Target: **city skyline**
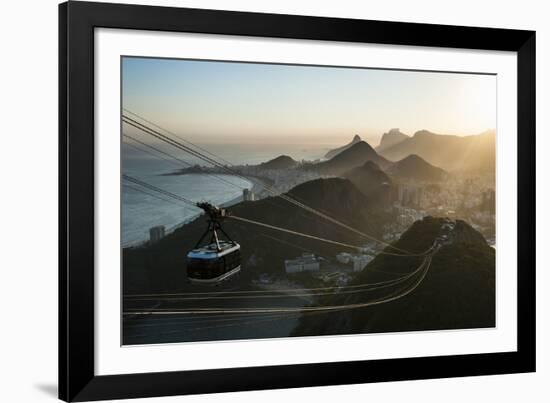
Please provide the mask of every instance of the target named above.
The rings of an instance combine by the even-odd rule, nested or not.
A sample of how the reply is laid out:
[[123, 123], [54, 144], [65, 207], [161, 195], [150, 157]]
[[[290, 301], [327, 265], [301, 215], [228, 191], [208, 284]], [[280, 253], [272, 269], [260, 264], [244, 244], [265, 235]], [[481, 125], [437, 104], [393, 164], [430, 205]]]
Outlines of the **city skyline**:
[[254, 143], [258, 142], [275, 143], [293, 142], [298, 143], [319, 142], [334, 144], [347, 142], [355, 134], [359, 134], [376, 147], [381, 135], [396, 126], [409, 135], [424, 129], [442, 134], [461, 135], [473, 135], [496, 127], [496, 76], [488, 75], [387, 70], [356, 68], [304, 66], [149, 58], [123, 57], [122, 68], [123, 107], [142, 115], [173, 131], [202, 142]]

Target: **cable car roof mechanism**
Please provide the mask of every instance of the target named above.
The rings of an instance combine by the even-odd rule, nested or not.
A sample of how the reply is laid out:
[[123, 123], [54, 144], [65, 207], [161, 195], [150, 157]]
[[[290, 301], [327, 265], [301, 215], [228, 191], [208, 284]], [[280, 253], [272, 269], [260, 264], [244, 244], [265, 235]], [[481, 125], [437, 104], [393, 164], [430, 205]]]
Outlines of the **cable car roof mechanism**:
[[[204, 210], [208, 218], [208, 227], [195, 246], [187, 255], [187, 273], [189, 281], [194, 284], [212, 285], [216, 285], [238, 273], [241, 267], [240, 260], [240, 245], [231, 239], [222, 227], [222, 221], [229, 216], [228, 210], [224, 208], [220, 208], [207, 202], [202, 202], [195, 204], [199, 207]], [[210, 235], [209, 243], [203, 244], [203, 241]], [[220, 239], [219, 232], [226, 238]]]

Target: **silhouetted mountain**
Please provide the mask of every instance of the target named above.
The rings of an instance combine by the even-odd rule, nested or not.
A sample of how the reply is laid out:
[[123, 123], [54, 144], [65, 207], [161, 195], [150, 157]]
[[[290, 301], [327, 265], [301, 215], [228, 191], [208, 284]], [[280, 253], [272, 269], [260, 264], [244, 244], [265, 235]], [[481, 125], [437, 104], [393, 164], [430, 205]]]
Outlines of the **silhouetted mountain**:
[[431, 164], [442, 168], [448, 171], [466, 171], [478, 173], [495, 173], [495, 130], [490, 130], [478, 135], [459, 137], [461, 136], [435, 134], [422, 129], [413, 136], [387, 148], [381, 149], [381, 155], [390, 160], [397, 161], [402, 159], [411, 154], [415, 154], [421, 157]]
[[351, 142], [341, 147], [334, 149], [331, 150], [326, 153], [325, 158], [328, 159], [332, 158], [341, 152], [349, 148], [355, 144], [363, 140], [361, 138], [359, 135], [355, 135]]
[[[417, 288], [409, 294], [393, 301], [364, 308], [348, 310], [332, 314], [325, 314], [322, 319], [304, 316], [300, 320], [300, 325], [294, 330], [293, 335], [317, 335], [454, 329], [495, 327], [495, 251], [486, 242], [482, 235], [465, 222], [458, 220], [449, 235], [450, 243], [445, 245], [433, 256], [429, 269]], [[353, 284], [373, 283], [393, 279], [415, 270], [422, 262], [422, 257], [400, 257], [380, 254], [363, 270]], [[442, 228], [446, 223], [445, 219], [428, 217], [414, 223], [393, 246], [412, 252], [421, 252], [427, 250], [441, 233]], [[355, 293], [348, 296], [333, 294], [318, 303], [324, 305], [362, 304], [374, 297], [368, 293]], [[391, 293], [392, 290], [378, 291], [378, 296]], [[403, 288], [417, 280], [411, 279], [409, 283], [403, 283]]]
[[392, 181], [388, 175], [383, 171], [372, 161], [368, 161], [363, 165], [355, 168], [343, 174], [343, 176], [351, 181], [370, 201], [374, 202], [389, 203], [390, 201], [393, 186]]
[[394, 128], [388, 132], [383, 134], [380, 143], [378, 147], [376, 147], [376, 151], [379, 153], [384, 150], [401, 142], [409, 138], [406, 134], [401, 133], [398, 128]]
[[387, 168], [387, 173], [399, 180], [425, 182], [440, 182], [446, 178], [447, 174], [444, 170], [430, 164], [420, 157], [418, 155], [412, 154], [399, 161], [396, 162]]
[[[207, 219], [203, 215], [192, 222], [179, 228], [158, 242], [144, 247], [123, 249], [123, 269], [125, 293], [179, 291], [191, 288], [186, 282], [186, 253], [192, 249], [207, 227]], [[250, 287], [250, 279], [265, 273], [284, 276], [284, 260], [301, 255], [305, 250], [323, 256], [333, 256], [343, 248], [328, 243], [293, 235], [229, 218], [223, 223], [224, 230], [237, 242], [241, 245], [242, 263], [242, 272], [238, 279], [232, 281], [230, 287], [235, 287], [236, 283], [245, 288]], [[303, 203], [361, 231], [377, 236], [382, 236], [382, 226], [390, 218], [386, 213], [377, 211], [375, 207], [363, 193], [347, 179], [337, 178], [315, 180], [303, 183], [292, 189], [288, 194]], [[328, 220], [294, 205], [279, 197], [271, 197], [253, 202], [243, 202], [231, 207], [230, 211], [232, 215], [344, 243], [359, 244], [365, 241], [354, 232], [336, 225]]]
[[349, 148], [341, 152], [328, 161], [324, 161], [313, 165], [309, 169], [314, 169], [323, 174], [336, 175], [340, 175], [356, 167], [363, 165], [368, 161], [371, 161], [383, 168], [390, 163], [384, 158], [378, 155], [374, 149], [367, 143], [363, 141], [360, 141]]
[[289, 169], [294, 167], [299, 163], [290, 157], [286, 155], [282, 155], [266, 162], [260, 164], [259, 167], [263, 169]]

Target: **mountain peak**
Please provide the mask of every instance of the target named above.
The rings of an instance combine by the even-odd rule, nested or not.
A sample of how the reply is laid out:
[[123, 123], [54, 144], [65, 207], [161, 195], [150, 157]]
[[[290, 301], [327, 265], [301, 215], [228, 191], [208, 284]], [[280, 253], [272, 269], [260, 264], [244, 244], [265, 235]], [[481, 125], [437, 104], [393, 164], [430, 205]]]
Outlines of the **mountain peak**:
[[350, 147], [350, 148], [357, 147], [365, 147], [365, 146], [369, 148], [369, 149], [373, 149], [366, 141], [362, 140], [358, 142], [357, 142]]
[[468, 172], [480, 174], [494, 174], [495, 166], [495, 130], [491, 129], [479, 134], [465, 136], [435, 133], [428, 130], [419, 130], [411, 137], [390, 147], [386, 147], [382, 150], [378, 147], [377, 152], [391, 161], [397, 161], [403, 159], [411, 154], [416, 154], [428, 162], [449, 171], [462, 172]]
[[[317, 320], [309, 316], [300, 318], [298, 326], [293, 330], [293, 335], [309, 334], [324, 335], [360, 333], [373, 333], [424, 330], [429, 329], [475, 329], [495, 326], [495, 250], [487, 245], [482, 235], [465, 222], [458, 220], [454, 223], [454, 228], [448, 230], [449, 219], [429, 216], [412, 224], [392, 246], [408, 251], [420, 253], [428, 249], [439, 236], [448, 235], [449, 243], [441, 247], [434, 255], [429, 268], [430, 273], [424, 277], [420, 285], [406, 297], [387, 304], [382, 304], [375, 310], [349, 310], [337, 315], [331, 320]], [[353, 280], [352, 285], [389, 280], [403, 273], [403, 258], [389, 254], [380, 254]], [[351, 294], [346, 297], [336, 294], [324, 303], [330, 305], [343, 304], [350, 305], [364, 303], [364, 295]]]
[[281, 155], [277, 157], [261, 164], [259, 166], [264, 169], [286, 169], [294, 167], [298, 164], [294, 159], [287, 155]]
[[398, 163], [406, 161], [413, 162], [418, 162], [427, 163], [425, 160], [418, 155], [416, 154], [411, 154], [399, 161], [398, 162]]
[[424, 129], [422, 130], [420, 130], [414, 133], [413, 137], [417, 138], [422, 137], [424, 137], [435, 136], [436, 134]]
[[372, 160], [368, 160], [362, 165], [355, 167], [343, 174], [343, 176], [351, 181], [367, 198], [371, 202], [387, 202], [390, 200], [392, 187], [392, 182], [388, 175]]
[[384, 133], [391, 136], [398, 135], [404, 135], [400, 130], [399, 128], [393, 128], [388, 131], [390, 132]]
[[358, 143], [362, 141], [361, 137], [357, 134], [355, 134], [351, 142], [345, 145], [331, 150], [326, 153], [325, 158], [328, 159], [332, 158], [343, 151]]
[[313, 168], [323, 173], [335, 175], [340, 175], [349, 170], [363, 165], [368, 161], [372, 161], [374, 162], [383, 168], [388, 165], [388, 161], [384, 158], [378, 155], [376, 151], [365, 141], [360, 141], [350, 146], [329, 160], [314, 165]]
[[339, 158], [344, 158], [344, 156], [355, 155], [353, 154], [362, 153], [367, 153], [370, 155], [377, 155], [377, 154], [373, 147], [365, 141], [361, 140], [342, 152], [341, 154], [340, 152]]
[[331, 177], [333, 178], [320, 178], [299, 184], [290, 190], [287, 194], [300, 200], [312, 207], [317, 208], [321, 208], [325, 211], [338, 210], [345, 199], [350, 213], [354, 209], [361, 209], [368, 205], [368, 200], [362, 192], [347, 178]]
[[377, 146], [377, 151], [380, 151], [386, 148], [388, 148], [401, 142], [409, 138], [406, 134], [402, 133], [399, 128], [391, 128], [388, 132], [383, 134], [378, 147]]
[[442, 169], [432, 165], [416, 154], [411, 154], [406, 157], [394, 163], [387, 171], [393, 176], [403, 180], [407, 180], [426, 182], [438, 182], [443, 180], [446, 176], [446, 172]]

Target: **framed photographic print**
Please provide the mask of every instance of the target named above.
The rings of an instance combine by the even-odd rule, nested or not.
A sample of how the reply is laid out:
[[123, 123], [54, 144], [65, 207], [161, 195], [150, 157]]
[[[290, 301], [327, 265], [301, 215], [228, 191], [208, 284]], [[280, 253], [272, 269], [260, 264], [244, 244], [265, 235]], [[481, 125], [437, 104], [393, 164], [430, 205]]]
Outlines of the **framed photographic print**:
[[527, 31], [69, 1], [60, 5], [60, 139], [59, 398], [78, 401], [524, 372], [535, 371], [535, 32]]

